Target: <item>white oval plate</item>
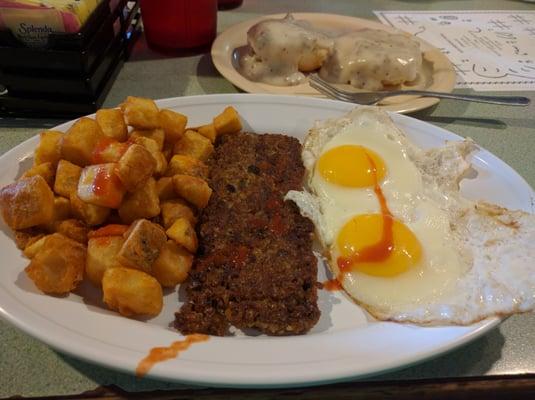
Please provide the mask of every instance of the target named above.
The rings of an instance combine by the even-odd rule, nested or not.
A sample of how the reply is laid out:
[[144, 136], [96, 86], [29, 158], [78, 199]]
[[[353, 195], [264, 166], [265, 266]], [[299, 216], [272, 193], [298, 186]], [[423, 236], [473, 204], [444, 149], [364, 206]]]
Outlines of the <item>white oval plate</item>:
[[[274, 18], [283, 18], [285, 14], [276, 14], [259, 17], [236, 24], [227, 29], [218, 36], [212, 45], [211, 54], [214, 65], [223, 76], [237, 87], [249, 93], [279, 94], [312, 96], [322, 98], [326, 97], [305, 82], [299, 85], [285, 87], [250, 81], [238, 72], [236, 68], [238, 62], [236, 49], [242, 48], [247, 45], [247, 38], [246, 34], [249, 28], [263, 19]], [[455, 85], [455, 72], [453, 66], [446, 56], [433, 46], [415, 36], [420, 43], [424, 58], [421, 79], [412, 86], [402, 86], [408, 88], [444, 92], [451, 92]], [[352, 31], [366, 28], [383, 30], [389, 32], [400, 33], [400, 31], [375, 21], [341, 15], [317, 13], [293, 13], [295, 18], [308, 21], [314, 26], [329, 31]], [[396, 96], [384, 100], [379, 104], [384, 110], [402, 113], [409, 113], [426, 108], [438, 103], [439, 99], [410, 96]], [[349, 90], [357, 90], [347, 85], [340, 85]]]
[[[218, 386], [252, 387], [312, 385], [374, 374], [402, 367], [435, 356], [474, 339], [500, 323], [498, 318], [488, 319], [470, 327], [421, 327], [370, 320], [362, 310], [341, 293], [319, 291], [319, 303], [322, 314], [320, 321], [308, 335], [293, 337], [240, 336], [228, 337], [213, 337], [207, 342], [194, 345], [176, 359], [157, 364], [149, 373], [153, 378]], [[165, 295], [163, 312], [156, 318], [144, 321], [124, 318], [99, 306], [99, 293], [85, 285], [75, 293], [63, 298], [47, 296], [39, 292], [23, 271], [28, 262], [16, 247], [4, 222], [0, 226], [0, 252], [3, 258], [0, 273], [0, 315], [19, 328], [62, 352], [105, 366], [133, 373], [138, 363], [155, 346], [167, 346], [182, 337], [169, 327], [179, 306], [177, 295], [173, 290]], [[186, 97], [158, 101], [160, 107], [176, 110], [189, 116], [192, 127], [208, 122], [227, 105], [233, 105], [241, 115], [246, 129], [259, 133], [280, 132], [302, 139], [315, 120], [340, 116], [353, 107], [349, 104], [330, 100], [289, 96], [235, 94]], [[464, 182], [463, 192], [473, 198], [478, 196], [505, 206], [531, 211], [532, 189], [512, 168], [485, 150], [480, 150], [474, 157], [474, 164], [479, 173], [477, 179]], [[443, 144], [445, 140], [458, 140], [459, 136], [434, 126], [403, 115], [392, 114], [395, 123], [407, 132], [408, 136], [419, 145], [426, 148]], [[31, 154], [38, 142], [38, 137], [33, 137], [0, 157], [0, 187], [9, 184], [29, 166]], [[69, 122], [55, 128], [64, 131], [73, 123]], [[325, 278], [324, 267], [320, 265], [320, 281]]]

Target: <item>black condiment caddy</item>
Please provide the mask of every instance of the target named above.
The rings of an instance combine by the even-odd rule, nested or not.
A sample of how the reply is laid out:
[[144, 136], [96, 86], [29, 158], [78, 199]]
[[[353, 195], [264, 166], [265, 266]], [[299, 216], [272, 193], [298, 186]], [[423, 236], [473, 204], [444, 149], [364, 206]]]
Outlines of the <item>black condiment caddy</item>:
[[139, 21], [139, 1], [115, 0], [101, 2], [78, 33], [71, 34], [65, 33], [50, 34], [46, 48], [29, 48], [19, 43], [9, 31], [0, 31], [0, 117], [12, 117], [67, 118], [92, 113], [101, 106], [110, 88], [140, 32]]

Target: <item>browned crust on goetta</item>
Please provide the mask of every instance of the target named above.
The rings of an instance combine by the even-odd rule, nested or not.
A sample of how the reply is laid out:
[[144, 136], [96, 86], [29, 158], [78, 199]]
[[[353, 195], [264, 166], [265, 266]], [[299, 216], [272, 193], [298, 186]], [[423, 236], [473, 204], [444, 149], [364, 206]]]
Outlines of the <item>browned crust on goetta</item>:
[[303, 334], [316, 324], [320, 314], [317, 304], [317, 263], [312, 251], [313, 223], [301, 215], [293, 202], [282, 200], [288, 190], [301, 190], [304, 171], [300, 156], [301, 146], [295, 138], [272, 134], [259, 135], [247, 133], [222, 135], [211, 160], [209, 184], [213, 191], [209, 204], [201, 213], [198, 227], [200, 244], [199, 255], [195, 261], [186, 284], [187, 301], [176, 314], [175, 327], [184, 334], [196, 332], [217, 335], [226, 335], [231, 325], [243, 329], [253, 328], [270, 335]]

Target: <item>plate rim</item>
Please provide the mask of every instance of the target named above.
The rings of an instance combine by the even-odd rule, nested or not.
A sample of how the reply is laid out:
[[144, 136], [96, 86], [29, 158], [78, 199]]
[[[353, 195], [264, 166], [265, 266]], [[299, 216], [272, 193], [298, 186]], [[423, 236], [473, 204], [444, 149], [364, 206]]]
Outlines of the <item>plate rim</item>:
[[[276, 86], [251, 81], [239, 74], [229, 60], [232, 52], [226, 51], [226, 38], [235, 31], [244, 30], [253, 24], [268, 18], [283, 18], [287, 13], [278, 13], [276, 14], [262, 15], [241, 21], [227, 27], [218, 34], [211, 47], [210, 54], [214, 65], [218, 72], [228, 81], [239, 89], [252, 94], [263, 94], [292, 95], [327, 99], [327, 97], [319, 93], [309, 94], [276, 93]], [[428, 42], [418, 37], [411, 35], [427, 47], [432, 60], [437, 60], [447, 69], [441, 72], [444, 77], [444, 86], [430, 89], [451, 93], [455, 87], [456, 79], [455, 70], [450, 60], [437, 48]], [[377, 20], [338, 14], [315, 12], [295, 12], [291, 14], [297, 18], [335, 18], [350, 23], [361, 23], [373, 25], [377, 29], [381, 29], [392, 32], [408, 33], [384, 24]], [[440, 99], [429, 97], [419, 97], [409, 96], [408, 100], [398, 103], [380, 106], [383, 110], [406, 114], [422, 110], [433, 106], [439, 103]], [[258, 91], [246, 89], [250, 86], [257, 87]], [[263, 87], [273, 87], [275, 92]], [[313, 90], [308, 84], [304, 87]], [[244, 45], [246, 43], [244, 31]]]
[[[203, 379], [197, 379], [193, 376], [177, 377], [165, 369], [155, 368], [147, 377], [191, 384], [224, 387], [260, 388], [271, 387], [293, 387], [310, 386], [345, 381], [389, 372], [407, 367], [439, 356], [463, 345], [486, 333], [495, 327], [501, 322], [500, 318], [494, 317], [468, 328], [473, 328], [458, 338], [424, 354], [417, 353], [402, 363], [366, 373], [353, 373], [347, 370], [345, 374], [334, 373], [324, 378], [281, 379], [275, 376], [268, 377], [261, 382], [246, 383], [239, 377], [231, 381], [226, 377]], [[41, 326], [33, 326], [36, 319], [44, 321], [45, 326], [51, 327], [55, 331], [64, 328], [55, 322], [48, 320], [42, 315], [32, 310], [26, 304], [20, 304], [31, 312], [29, 320], [23, 316], [10, 314], [0, 303], [0, 316], [21, 330], [59, 351], [104, 367], [126, 372], [132, 375], [132, 368], [126, 366], [127, 362], [118, 362], [110, 364], [110, 361], [91, 356], [91, 353], [80, 351], [76, 344], [66, 344], [61, 336], [56, 337], [47, 335], [48, 329], [42, 330]], [[157, 104], [164, 107], [169, 106], [179, 107], [186, 104], [195, 104], [195, 102], [219, 104], [220, 103], [233, 103], [237, 104], [247, 102], [302, 105], [306, 103], [314, 107], [323, 105], [332, 107], [342, 113], [354, 107], [350, 104], [332, 100], [292, 96], [255, 94], [217, 94], [170, 98], [157, 100]], [[398, 119], [424, 126], [429, 126], [444, 133], [453, 138], [463, 139], [454, 133], [426, 122], [411, 117], [390, 113], [394, 120]], [[14, 147], [0, 156], [0, 162], [8, 156], [13, 157], [24, 153], [26, 147], [37, 141], [37, 134]], [[520, 174], [502, 160], [486, 150], [481, 149], [491, 156], [508, 167], [533, 194], [533, 190]], [[2, 289], [4, 285], [0, 285], [0, 299], [10, 295]], [[75, 120], [58, 125], [53, 129], [63, 129]], [[89, 338], [90, 341], [102, 343], [97, 338]], [[21, 303], [17, 298], [7, 299], [13, 302]], [[109, 347], [107, 343], [102, 344]]]

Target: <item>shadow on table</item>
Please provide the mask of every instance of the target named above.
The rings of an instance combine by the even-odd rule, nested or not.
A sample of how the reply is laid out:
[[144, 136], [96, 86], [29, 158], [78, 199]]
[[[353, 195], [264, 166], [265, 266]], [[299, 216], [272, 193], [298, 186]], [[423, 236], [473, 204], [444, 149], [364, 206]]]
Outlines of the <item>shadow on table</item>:
[[431, 123], [438, 124], [445, 126], [452, 124], [468, 126], [475, 126], [490, 129], [503, 130], [507, 128], [507, 125], [504, 121], [496, 119], [482, 118], [464, 116], [466, 112], [466, 103], [459, 101], [449, 105], [448, 112], [451, 116], [444, 116], [432, 115], [437, 111], [438, 104], [432, 107], [409, 114], [411, 117]]
[[69, 119], [59, 119], [37, 118], [18, 118], [4, 117], [0, 117], [0, 128], [51, 128], [56, 126], [68, 120]]
[[243, 92], [225, 79], [222, 81], [218, 78], [223, 78], [213, 64], [210, 54], [203, 54], [198, 62], [196, 72], [198, 83], [202, 88], [204, 93], [230, 93]]
[[149, 46], [144, 35], [142, 35], [135, 41], [134, 47], [128, 60], [130, 62], [176, 58], [197, 56], [201, 54], [210, 52], [210, 45], [189, 50], [179, 50], [157, 49]]

